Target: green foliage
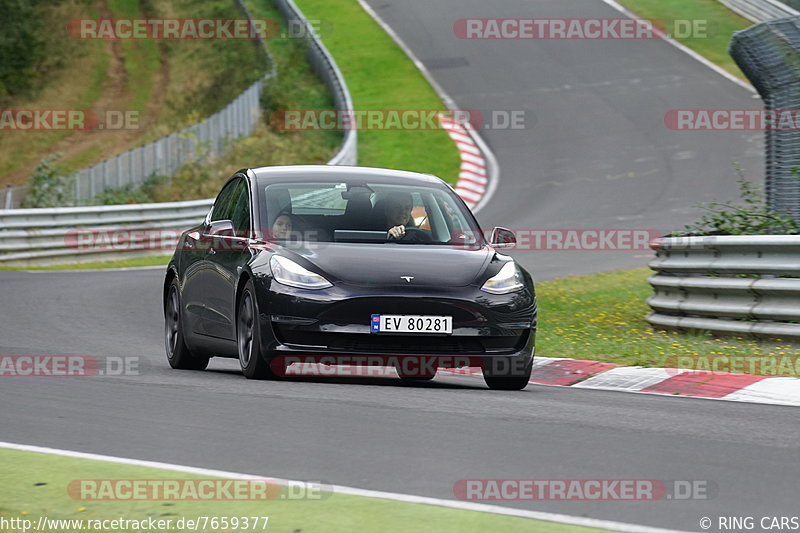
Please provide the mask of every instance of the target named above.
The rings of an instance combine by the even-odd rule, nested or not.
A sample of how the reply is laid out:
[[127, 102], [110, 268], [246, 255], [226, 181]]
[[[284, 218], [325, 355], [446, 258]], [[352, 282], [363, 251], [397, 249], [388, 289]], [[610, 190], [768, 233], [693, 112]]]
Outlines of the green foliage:
[[[673, 236], [702, 235], [758, 235], [781, 234], [796, 234], [800, 233], [797, 222], [790, 216], [772, 210], [765, 204], [763, 194], [759, 186], [747, 180], [738, 164], [733, 164], [739, 177], [738, 181], [740, 198], [735, 201], [701, 203], [693, 206], [707, 212], [698, 221], [685, 227], [685, 231], [679, 231], [673, 232]], [[794, 174], [798, 177], [798, 168], [794, 168]]]
[[155, 188], [164, 182], [168, 181], [168, 177], [153, 174], [146, 179], [141, 185], [131, 184], [122, 187], [114, 188], [109, 188], [94, 197], [93, 203], [101, 205], [116, 205], [129, 204], [148, 203], [152, 201], [151, 196]]
[[3, 22], [3, 29], [0, 33], [0, 105], [7, 105], [12, 97], [23, 94], [32, 88], [35, 77], [37, 63], [43, 59], [43, 46], [39, 36], [39, 18], [36, 12], [36, 6], [38, 2], [27, 0], [0, 0], [0, 18]]
[[70, 205], [74, 202], [73, 186], [74, 177], [63, 175], [62, 169], [53, 163], [64, 154], [62, 153], [52, 154], [41, 160], [29, 180], [30, 188], [22, 203], [23, 208], [35, 208], [56, 207]]

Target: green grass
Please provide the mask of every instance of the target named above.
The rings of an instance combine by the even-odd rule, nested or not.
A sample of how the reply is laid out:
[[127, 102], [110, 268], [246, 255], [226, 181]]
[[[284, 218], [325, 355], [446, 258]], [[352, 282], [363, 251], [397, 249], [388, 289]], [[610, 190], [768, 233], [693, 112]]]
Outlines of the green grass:
[[[143, 114], [147, 112], [147, 104], [150, 99], [153, 88], [154, 74], [158, 72], [161, 63], [161, 59], [157, 42], [150, 39], [128, 39], [120, 41], [124, 62], [126, 76], [127, 88], [133, 95], [127, 109], [138, 111]], [[115, 18], [127, 18], [134, 19], [142, 16], [139, 0], [108, 0], [107, 3]]]
[[798, 346], [780, 342], [760, 341], [734, 337], [718, 338], [703, 333], [683, 334], [654, 331], [644, 319], [650, 310], [645, 300], [654, 293], [647, 280], [653, 271], [642, 269], [604, 273], [555, 280], [537, 284], [537, 294], [540, 310], [536, 354], [545, 357], [563, 357], [611, 362], [623, 365], [639, 365], [649, 367], [664, 367], [668, 357], [696, 355], [710, 356], [723, 355], [792, 355], [798, 353]]
[[[173, 524], [182, 518], [215, 517], [269, 517], [267, 528], [262, 528], [262, 520], [255, 529], [225, 529], [230, 533], [238, 531], [260, 531], [293, 533], [318, 531], [335, 532], [367, 531], [396, 532], [482, 532], [487, 531], [555, 533], [591, 533], [599, 530], [515, 517], [334, 493], [324, 494], [322, 498], [295, 500], [278, 498], [266, 501], [105, 501], [74, 499], [68, 495], [68, 486], [72, 480], [145, 479], [172, 480], [207, 479], [211, 476], [198, 476], [178, 472], [38, 453], [0, 449], [0, 461], [3, 465], [3, 483], [0, 489], [0, 518], [18, 518], [31, 520], [34, 526], [40, 517], [51, 519], [99, 520], [124, 518], [130, 520], [173, 520]], [[84, 529], [72, 528], [68, 531], [91, 531], [84, 522]], [[2, 532], [20, 530], [0, 528]], [[121, 532], [131, 529], [114, 529]], [[222, 527], [213, 531], [222, 532]]]
[[0, 265], [0, 271], [35, 270], [70, 270], [124, 268], [129, 268], [153, 266], [166, 266], [171, 256], [150, 256], [127, 259], [78, 263], [46, 265], [24, 266], [14, 266]]
[[707, 36], [682, 37], [675, 35], [678, 41], [720, 66], [730, 73], [744, 80], [747, 79], [727, 52], [733, 32], [749, 27], [753, 23], [730, 10], [717, 0], [617, 0], [624, 6], [643, 18], [656, 19], [666, 23], [666, 30], [671, 34], [672, 20], [695, 20], [708, 21]]
[[[301, 0], [297, 3], [308, 19], [323, 21], [321, 36], [343, 73], [352, 96], [355, 109], [366, 110], [421, 109], [428, 110], [445, 110], [444, 104], [412, 62], [394, 42], [354, 0], [342, 0], [335, 2], [324, 0]], [[432, 173], [453, 184], [457, 181], [460, 159], [453, 142], [443, 130], [427, 131], [375, 131], [363, 130], [359, 132], [359, 165], [392, 168]]]

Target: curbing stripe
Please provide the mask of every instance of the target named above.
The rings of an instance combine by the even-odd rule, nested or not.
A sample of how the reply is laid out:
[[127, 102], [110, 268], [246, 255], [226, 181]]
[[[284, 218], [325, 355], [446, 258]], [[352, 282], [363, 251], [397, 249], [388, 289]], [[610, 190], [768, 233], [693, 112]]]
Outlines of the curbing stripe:
[[531, 382], [535, 384], [640, 393], [768, 404], [800, 406], [800, 378], [758, 376], [754, 375], [667, 368], [621, 367], [613, 364], [586, 360], [554, 359], [536, 357]]
[[486, 170], [487, 163], [481, 151], [469, 135], [464, 125], [455, 122], [444, 115], [439, 115], [439, 121], [455, 143], [460, 155], [461, 163], [459, 179], [454, 188], [456, 192], [465, 202], [472, 209], [480, 203], [486, 193], [488, 181], [486, 177]]
[[[631, 533], [686, 533], [681, 531], [589, 518], [537, 511], [530, 511], [503, 507], [496, 505], [418, 496], [333, 485], [330, 490], [335, 493], [407, 503], [421, 504], [467, 511], [481, 512], [586, 527]], [[54, 455], [166, 470], [212, 477], [251, 480], [265, 480], [281, 485], [287, 485], [298, 481], [195, 467], [74, 451], [6, 442], [0, 441], [0, 448]]]

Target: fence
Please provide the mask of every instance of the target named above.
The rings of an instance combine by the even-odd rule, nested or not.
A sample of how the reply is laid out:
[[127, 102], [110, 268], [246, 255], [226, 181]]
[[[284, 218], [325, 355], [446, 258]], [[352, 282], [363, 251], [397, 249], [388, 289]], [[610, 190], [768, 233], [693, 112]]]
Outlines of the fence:
[[[730, 50], [731, 55], [762, 97], [766, 110], [790, 113], [793, 118], [800, 107], [800, 15], [760, 23], [734, 34]], [[766, 131], [766, 191], [767, 203], [770, 208], [783, 214], [788, 214], [800, 222], [800, 182], [795, 169], [800, 166], [800, 131], [796, 128], [770, 128]]]
[[[730, 9], [754, 22], [762, 22], [773, 19], [796, 15], [800, 15], [800, 13], [789, 4], [792, 2], [800, 3], [800, 0], [786, 0], [782, 1], [774, 0], [719, 0]], [[800, 7], [796, 5], [793, 7]]]
[[[105, 250], [82, 250], [72, 245], [66, 237], [76, 228], [108, 229], [121, 228], [125, 230], [187, 228], [200, 222], [212, 204], [213, 199], [183, 202], [130, 205], [35, 209], [16, 209], [0, 210], [0, 263], [25, 264], [40, 264], [84, 261], [96, 255], [105, 259], [111, 259], [121, 256], [153, 255], [154, 251], [145, 249], [120, 251], [112, 247]], [[275, 0], [280, 10], [287, 18], [305, 26], [311, 64], [330, 89], [337, 109], [352, 109], [352, 101], [344, 79], [334, 60], [314, 32], [292, 0]], [[333, 165], [355, 165], [357, 161], [357, 136], [355, 130], [347, 130], [340, 151], [327, 163]]]
[[656, 293], [647, 300], [653, 312], [647, 316], [647, 321], [658, 328], [684, 330], [708, 330], [716, 333], [798, 339], [800, 335], [800, 251], [800, 236], [712, 236], [708, 237], [684, 237], [664, 239], [656, 248], [657, 256], [649, 265], [657, 273], [648, 280]]

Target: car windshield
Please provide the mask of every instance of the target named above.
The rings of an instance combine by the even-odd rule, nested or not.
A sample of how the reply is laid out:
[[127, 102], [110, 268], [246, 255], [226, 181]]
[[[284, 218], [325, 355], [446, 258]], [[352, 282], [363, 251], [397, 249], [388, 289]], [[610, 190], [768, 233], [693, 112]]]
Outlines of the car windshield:
[[286, 241], [348, 242], [379, 244], [481, 245], [483, 240], [473, 218], [453, 192], [443, 187], [420, 185], [400, 185], [364, 182], [352, 183], [338, 182], [297, 182], [268, 184], [262, 190], [262, 219], [267, 221], [267, 240]]

